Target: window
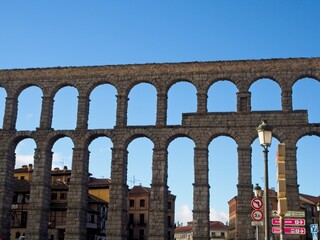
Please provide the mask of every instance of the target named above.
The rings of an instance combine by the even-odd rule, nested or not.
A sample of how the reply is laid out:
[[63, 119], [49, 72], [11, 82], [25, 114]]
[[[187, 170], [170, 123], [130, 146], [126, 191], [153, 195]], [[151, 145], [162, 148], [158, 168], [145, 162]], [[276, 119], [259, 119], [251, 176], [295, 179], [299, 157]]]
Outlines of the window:
[[171, 210], [172, 206], [171, 202], [168, 202], [168, 209]]
[[134, 214], [129, 214], [129, 224], [134, 224]]
[[141, 199], [140, 202], [140, 207], [145, 207], [145, 199]]
[[21, 176], [20, 179], [23, 180], [25, 179], [25, 176]]
[[167, 221], [168, 227], [172, 227], [171, 220], [171, 216], [167, 216]]
[[143, 225], [145, 222], [145, 215], [144, 214], [140, 214], [139, 223], [139, 224]]
[[90, 214], [89, 219], [89, 223], [95, 223], [95, 215], [94, 214]]
[[13, 199], [13, 204], [16, 204], [18, 199], [18, 195], [16, 194], [14, 194]]
[[139, 232], [139, 240], [144, 240], [144, 229], [140, 229]]
[[225, 237], [225, 232], [221, 232], [221, 237]]
[[25, 196], [25, 203], [29, 203], [30, 196], [31, 195], [27, 194]]
[[132, 199], [130, 199], [129, 207], [130, 205], [130, 207], [134, 207], [134, 200]]
[[26, 227], [27, 223], [27, 212], [22, 212], [21, 215], [21, 227]]
[[24, 199], [23, 201], [24, 198], [23, 194], [18, 194], [17, 203], [23, 203]]
[[57, 193], [51, 193], [51, 200], [57, 200]]
[[60, 200], [66, 200], [67, 198], [67, 193], [60, 193]]

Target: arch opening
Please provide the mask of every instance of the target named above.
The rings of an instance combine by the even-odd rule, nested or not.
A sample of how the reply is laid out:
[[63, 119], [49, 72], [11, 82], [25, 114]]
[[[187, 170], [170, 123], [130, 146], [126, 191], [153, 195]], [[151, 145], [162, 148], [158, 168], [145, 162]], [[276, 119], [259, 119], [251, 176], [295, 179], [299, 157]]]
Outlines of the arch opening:
[[309, 78], [305, 78], [298, 80], [293, 86], [292, 91], [292, 95], [293, 109], [296, 110], [300, 109], [304, 109], [308, 110], [308, 117], [309, 123], [316, 123], [320, 122], [320, 84], [317, 80]]
[[229, 209], [228, 202], [237, 195], [238, 174], [237, 169], [238, 164], [237, 145], [235, 141], [231, 137], [221, 136], [212, 140], [209, 146], [209, 160], [209, 173], [210, 197], [210, 221], [219, 221], [225, 224], [229, 221]]
[[1, 87], [0, 88], [0, 125], [2, 129], [3, 127], [3, 122], [5, 111], [5, 107], [7, 94], [5, 89]]
[[251, 107], [252, 111], [271, 110], [280, 110], [282, 109], [281, 98], [281, 89], [278, 83], [271, 79], [265, 78], [263, 78], [256, 81], [250, 86], [249, 90], [251, 93]]
[[155, 125], [156, 121], [157, 97], [157, 92], [155, 88], [152, 84], [146, 83], [141, 83], [136, 85], [131, 89], [129, 93], [128, 110], [128, 125]]
[[[189, 176], [194, 176], [194, 149], [195, 145], [193, 141], [186, 137], [179, 137], [171, 141], [168, 147], [168, 183], [169, 191], [174, 195], [176, 195], [175, 208], [175, 219], [177, 226], [181, 225], [185, 225], [193, 219], [192, 211], [193, 207], [193, 188], [194, 178]], [[178, 169], [183, 169], [183, 175], [188, 177], [183, 177], [178, 173]]]
[[216, 82], [212, 85], [210, 87], [208, 91], [208, 105], [207, 103], [208, 112], [235, 112], [237, 107], [237, 98], [236, 94], [238, 90], [237, 89], [235, 85], [235, 84], [228, 80], [222, 80], [217, 82]]
[[180, 81], [171, 86], [168, 92], [167, 116], [167, 125], [178, 125], [182, 124], [182, 114], [185, 113], [192, 112], [196, 112], [197, 110], [197, 91], [194, 85], [188, 82], [184, 81]]
[[116, 98], [117, 92], [115, 87], [109, 84], [101, 84], [94, 88], [90, 95], [90, 102], [89, 115], [88, 128], [90, 129], [113, 128], [116, 123], [116, 114], [117, 100]]
[[76, 127], [77, 119], [78, 97], [78, 92], [76, 88], [71, 86], [67, 86], [62, 88], [55, 94], [54, 100], [53, 113], [52, 127], [55, 129], [75, 129]]
[[42, 99], [42, 92], [40, 88], [35, 86], [31, 86], [23, 90], [20, 94], [18, 98], [18, 109], [17, 122], [16, 126], [17, 130], [36, 130], [37, 127], [39, 127], [41, 111]]

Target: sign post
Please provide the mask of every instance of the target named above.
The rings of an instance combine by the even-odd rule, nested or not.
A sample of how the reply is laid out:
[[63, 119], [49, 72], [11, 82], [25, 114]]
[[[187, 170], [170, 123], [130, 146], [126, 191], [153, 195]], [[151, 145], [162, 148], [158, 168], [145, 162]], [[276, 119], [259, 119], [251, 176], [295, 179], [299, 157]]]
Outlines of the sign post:
[[256, 239], [258, 240], [259, 238], [259, 225], [262, 225], [263, 214], [261, 210], [260, 209], [262, 208], [263, 204], [262, 198], [256, 197], [251, 200], [251, 205], [254, 210], [252, 211], [251, 216], [253, 221], [252, 224], [254, 226], [256, 226]]
[[[306, 235], [306, 230], [305, 226], [306, 224], [306, 220], [304, 219], [305, 215], [305, 211], [287, 211], [287, 212], [284, 216], [282, 224], [283, 224], [281, 227], [281, 220], [278, 216], [272, 219], [272, 225], [273, 225], [272, 229], [272, 233], [279, 234], [281, 234], [282, 230], [281, 228], [283, 225], [283, 234]], [[312, 228], [311, 224], [310, 226], [311, 228], [311, 232], [317, 230], [316, 228]]]
[[310, 224], [310, 228], [312, 235], [312, 240], [318, 240], [318, 224]]

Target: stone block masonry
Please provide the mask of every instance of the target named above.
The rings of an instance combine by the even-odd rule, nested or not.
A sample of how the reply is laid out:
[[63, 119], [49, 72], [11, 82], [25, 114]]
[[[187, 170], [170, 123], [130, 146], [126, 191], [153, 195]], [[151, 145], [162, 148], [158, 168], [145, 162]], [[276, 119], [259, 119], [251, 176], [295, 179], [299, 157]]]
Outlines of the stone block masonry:
[[[87, 207], [88, 147], [92, 139], [102, 135], [110, 138], [113, 144], [112, 156], [110, 198], [107, 227], [107, 239], [118, 240], [127, 240], [127, 187], [126, 183], [127, 149], [129, 142], [136, 137], [144, 135], [154, 143], [154, 152], [151, 195], [154, 200], [151, 204], [148, 236], [149, 240], [167, 240], [167, 224], [166, 220], [168, 188], [167, 183], [167, 145], [174, 139], [182, 135], [187, 136], [195, 142], [194, 166], [195, 170], [193, 218], [193, 239], [198, 240], [209, 240], [209, 195], [208, 172], [208, 145], [213, 138], [223, 135], [231, 136], [238, 145], [238, 197], [236, 229], [236, 239], [253, 239], [253, 230], [250, 219], [252, 191], [251, 168], [251, 143], [258, 137], [255, 128], [259, 125], [262, 118], [274, 126], [274, 136], [281, 142], [286, 144], [286, 167], [290, 173], [287, 180], [287, 189], [288, 209], [299, 210], [299, 200], [297, 178], [296, 143], [301, 136], [313, 134], [320, 135], [320, 124], [308, 124], [307, 111], [292, 111], [292, 86], [297, 80], [308, 77], [320, 80], [320, 58], [298, 58], [292, 59], [175, 63], [107, 66], [0, 70], [0, 86], [4, 88], [7, 94], [3, 126], [0, 132], [0, 235], [9, 240], [10, 230], [10, 214], [13, 192], [12, 180], [15, 157], [15, 145], [24, 138], [32, 138], [36, 142], [35, 175], [32, 182], [29, 206], [31, 210], [28, 219], [26, 236], [30, 240], [40, 240], [47, 239], [48, 229], [48, 212], [50, 201], [47, 195], [50, 190], [50, 171], [52, 160], [51, 150], [55, 141], [62, 136], [69, 136], [74, 144], [73, 164], [76, 168], [69, 184], [73, 186], [72, 197], [68, 201], [67, 221], [65, 239], [70, 240], [86, 240], [86, 211]], [[157, 91], [157, 114], [155, 126], [127, 126], [128, 94], [132, 86], [146, 81], [153, 85]], [[116, 128], [111, 129], [88, 129], [89, 97], [92, 90], [97, 86], [104, 83], [112, 84], [117, 90]], [[182, 80], [188, 81], [195, 86], [197, 93], [197, 112], [183, 115], [182, 126], [167, 126], [167, 101], [169, 88], [175, 83]], [[77, 129], [61, 130], [57, 131], [52, 129], [53, 101], [56, 92], [65, 85], [74, 86], [79, 91]], [[43, 92], [40, 126], [34, 131], [16, 131], [16, 124], [19, 94], [28, 86], [38, 86]], [[282, 111], [251, 111], [251, 94], [249, 90], [252, 83], [261, 78], [269, 78], [278, 83], [281, 89]], [[219, 80], [228, 80], [234, 83], [238, 89], [237, 98], [237, 112], [227, 113], [208, 113], [207, 108], [207, 95], [209, 87]]]

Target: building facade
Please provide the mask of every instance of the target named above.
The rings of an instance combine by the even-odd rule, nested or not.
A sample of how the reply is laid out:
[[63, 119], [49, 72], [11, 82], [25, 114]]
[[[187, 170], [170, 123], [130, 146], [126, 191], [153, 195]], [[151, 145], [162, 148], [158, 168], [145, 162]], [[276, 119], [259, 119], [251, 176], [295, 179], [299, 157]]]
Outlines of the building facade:
[[[67, 210], [69, 188], [69, 184], [71, 175], [71, 171], [64, 167], [63, 169], [55, 168], [51, 171], [51, 181], [50, 202], [49, 217], [47, 222], [48, 224], [48, 239], [53, 240], [65, 240], [65, 234]], [[32, 175], [33, 171], [32, 164], [22, 166], [22, 168], [15, 169], [14, 174], [14, 193], [11, 208], [11, 233], [10, 240], [16, 240], [21, 236], [25, 236], [27, 228], [30, 193], [30, 188], [32, 180]], [[106, 200], [110, 196], [105, 193], [109, 191], [110, 179], [97, 179], [89, 177], [88, 182], [89, 189], [88, 196], [87, 221], [86, 224], [88, 240], [106, 240], [106, 220], [107, 216], [108, 202], [103, 199], [99, 198], [102, 194]], [[96, 195], [90, 193], [96, 193]]]
[[[53, 240], [61, 240], [65, 239], [65, 233], [67, 212], [67, 208], [69, 193], [69, 184], [72, 171], [65, 167], [61, 169], [57, 167], [51, 171], [51, 191], [50, 208], [48, 224], [48, 239]], [[87, 240], [106, 240], [106, 225], [109, 197], [109, 187], [111, 183], [109, 178], [98, 179], [93, 177], [89, 177], [88, 181], [88, 197], [87, 220], [86, 226], [87, 228]], [[14, 196], [12, 204], [11, 236], [10, 240], [14, 240], [25, 235], [27, 226], [30, 192], [30, 184], [32, 180], [32, 175], [33, 171], [32, 164], [22, 166], [22, 168], [15, 169], [14, 174]], [[144, 187], [140, 185], [129, 189], [128, 196], [128, 240], [148, 240], [148, 235], [150, 208], [150, 188]], [[167, 220], [168, 228], [168, 235], [167, 240], [173, 240], [174, 229], [175, 197], [169, 190]]]
[[[152, 212], [150, 212], [150, 189], [142, 186], [135, 186], [129, 190], [128, 195], [128, 240], [147, 240], [149, 226], [148, 225], [149, 221], [149, 217]], [[174, 216], [175, 212], [175, 199], [176, 197], [169, 192], [168, 201], [168, 206], [167, 219], [166, 217], [167, 223], [167, 227], [168, 231], [167, 240], [174, 240], [174, 229], [175, 225], [174, 224], [175, 220]]]

